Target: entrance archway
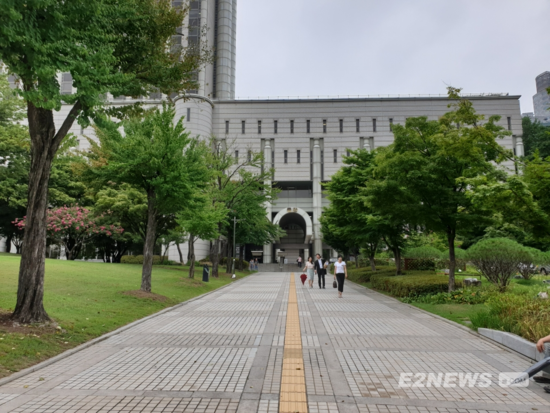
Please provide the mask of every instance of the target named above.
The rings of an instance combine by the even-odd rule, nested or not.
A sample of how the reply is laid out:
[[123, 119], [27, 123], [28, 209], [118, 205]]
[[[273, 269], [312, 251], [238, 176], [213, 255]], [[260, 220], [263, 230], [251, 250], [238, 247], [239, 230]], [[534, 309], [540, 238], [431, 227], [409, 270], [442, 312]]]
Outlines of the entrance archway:
[[285, 257], [289, 263], [294, 263], [300, 255], [303, 259], [308, 254], [311, 247], [310, 245], [313, 233], [313, 226], [311, 218], [305, 211], [299, 208], [287, 208], [280, 211], [274, 218], [273, 223], [278, 225], [286, 231], [286, 235], [280, 239], [275, 245], [275, 249], [280, 250], [284, 250], [286, 254]]

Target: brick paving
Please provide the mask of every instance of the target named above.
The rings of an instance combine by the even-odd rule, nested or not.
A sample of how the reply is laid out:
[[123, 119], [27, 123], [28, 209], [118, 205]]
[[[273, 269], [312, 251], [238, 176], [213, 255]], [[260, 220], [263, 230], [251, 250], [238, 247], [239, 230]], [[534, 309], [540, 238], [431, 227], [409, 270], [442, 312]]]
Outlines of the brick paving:
[[[112, 412], [277, 413], [279, 409], [290, 282], [290, 273], [263, 273], [250, 276], [225, 288], [152, 318], [102, 342], [0, 387], [0, 413], [9, 412], [47, 413]], [[531, 363], [524, 357], [503, 349], [462, 329], [400, 302], [348, 282], [345, 286], [344, 297], [340, 300], [329, 282], [326, 290], [304, 288], [296, 275], [295, 285], [308, 412], [313, 413], [453, 413], [550, 412], [550, 395], [545, 394], [540, 385], [531, 382], [527, 388], [502, 388], [496, 383], [499, 372], [524, 370]], [[437, 375], [446, 373], [471, 374], [484, 373], [492, 375], [485, 388], [478, 382], [472, 387], [449, 387], [438, 385]], [[399, 385], [400, 373], [431, 374], [432, 384], [425, 387], [405, 387]]]

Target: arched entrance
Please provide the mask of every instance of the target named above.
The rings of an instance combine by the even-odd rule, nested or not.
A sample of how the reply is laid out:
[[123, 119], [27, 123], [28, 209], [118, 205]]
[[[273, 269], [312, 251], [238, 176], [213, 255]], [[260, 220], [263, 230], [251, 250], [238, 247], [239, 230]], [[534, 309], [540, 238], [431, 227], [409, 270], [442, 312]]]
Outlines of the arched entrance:
[[273, 221], [274, 224], [278, 224], [286, 232], [286, 236], [283, 237], [274, 245], [276, 254], [278, 250], [284, 250], [286, 259], [289, 264], [295, 263], [299, 255], [305, 260], [311, 249], [311, 243], [313, 232], [313, 226], [311, 218], [305, 211], [299, 208], [285, 208], [276, 215]]

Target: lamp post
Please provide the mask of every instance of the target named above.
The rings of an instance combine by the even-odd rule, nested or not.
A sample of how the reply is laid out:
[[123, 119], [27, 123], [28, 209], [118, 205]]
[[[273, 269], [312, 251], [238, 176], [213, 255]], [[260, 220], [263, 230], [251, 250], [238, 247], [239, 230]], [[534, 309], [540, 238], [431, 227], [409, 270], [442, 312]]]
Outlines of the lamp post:
[[234, 224], [233, 237], [233, 243], [234, 249], [233, 260], [232, 271], [234, 277], [235, 275], [235, 270], [236, 250], [236, 223], [242, 221], [244, 221], [244, 219], [237, 219], [235, 215], [233, 219]]

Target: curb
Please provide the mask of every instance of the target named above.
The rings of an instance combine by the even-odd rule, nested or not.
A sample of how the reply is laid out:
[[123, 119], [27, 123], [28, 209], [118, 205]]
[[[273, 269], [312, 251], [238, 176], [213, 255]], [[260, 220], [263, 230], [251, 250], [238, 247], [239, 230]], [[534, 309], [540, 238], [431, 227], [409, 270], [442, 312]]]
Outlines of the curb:
[[451, 320], [447, 319], [443, 317], [407, 303], [403, 303], [398, 299], [392, 296], [386, 295], [367, 287], [361, 285], [351, 281], [355, 285], [357, 286], [373, 292], [384, 297], [389, 298], [409, 307], [422, 312], [463, 330], [482, 340], [492, 344], [504, 350], [510, 351], [520, 356], [531, 363], [534, 361], [523, 354], [496, 341], [484, 336], [468, 327]]
[[133, 327], [160, 315], [180, 307], [218, 291], [235, 284], [247, 278], [248, 276], [257, 274], [259, 273], [253, 273], [216, 289], [170, 307], [168, 307], [155, 313], [130, 323], [115, 330], [75, 347], [35, 365], [15, 373], [7, 377], [0, 379], [0, 387], [11, 382], [37, 371], [90, 347], [107, 339], [123, 332]]

